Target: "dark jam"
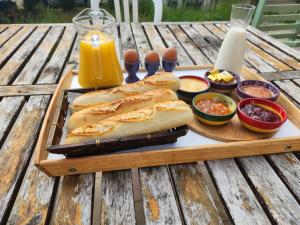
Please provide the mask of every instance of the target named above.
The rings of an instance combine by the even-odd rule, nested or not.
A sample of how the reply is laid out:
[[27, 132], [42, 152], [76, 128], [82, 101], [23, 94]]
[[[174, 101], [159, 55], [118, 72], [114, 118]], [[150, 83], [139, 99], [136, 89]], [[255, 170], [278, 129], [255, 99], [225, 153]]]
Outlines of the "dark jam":
[[244, 113], [253, 119], [262, 121], [267, 122], [279, 122], [281, 121], [281, 117], [277, 114], [272, 111], [259, 106], [254, 104], [245, 104], [241, 109]]

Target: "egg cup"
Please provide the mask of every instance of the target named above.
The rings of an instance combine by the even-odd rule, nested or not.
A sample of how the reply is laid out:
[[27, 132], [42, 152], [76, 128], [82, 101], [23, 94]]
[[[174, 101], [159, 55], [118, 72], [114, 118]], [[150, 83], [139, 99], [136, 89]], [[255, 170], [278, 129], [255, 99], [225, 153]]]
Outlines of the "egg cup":
[[140, 80], [137, 76], [136, 74], [138, 71], [140, 67], [140, 63], [138, 60], [137, 62], [131, 63], [124, 62], [124, 66], [128, 74], [128, 75], [125, 80], [126, 83], [132, 83], [136, 82]]
[[177, 63], [177, 59], [175, 60], [169, 60], [163, 59], [162, 62], [162, 66], [166, 73], [167, 72], [172, 72], [175, 68]]
[[147, 72], [147, 75], [145, 76], [150, 76], [155, 74], [158, 70], [160, 65], [160, 62], [159, 61], [155, 62], [150, 62], [146, 60], [145, 61], [145, 68]]

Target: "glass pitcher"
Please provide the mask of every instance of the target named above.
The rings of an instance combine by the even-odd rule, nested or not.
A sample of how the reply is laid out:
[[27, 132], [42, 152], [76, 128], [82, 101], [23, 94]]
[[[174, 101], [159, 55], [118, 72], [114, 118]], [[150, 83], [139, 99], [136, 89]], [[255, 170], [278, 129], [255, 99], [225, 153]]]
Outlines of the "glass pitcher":
[[244, 57], [246, 49], [246, 33], [247, 35], [246, 29], [250, 22], [254, 12], [255, 6], [247, 4], [234, 4], [232, 6], [230, 28], [224, 39], [220, 49], [218, 55], [215, 65], [216, 69], [222, 69], [233, 72], [239, 74], [241, 71], [244, 61]]
[[73, 18], [73, 22], [77, 30], [79, 37], [79, 50], [80, 54], [79, 65], [79, 77], [78, 75], [79, 84], [84, 88], [109, 86], [122, 84], [123, 80], [123, 76], [115, 46], [116, 28], [115, 18], [109, 14], [106, 10], [102, 9], [93, 10], [91, 9], [85, 9], [78, 14], [77, 16]]

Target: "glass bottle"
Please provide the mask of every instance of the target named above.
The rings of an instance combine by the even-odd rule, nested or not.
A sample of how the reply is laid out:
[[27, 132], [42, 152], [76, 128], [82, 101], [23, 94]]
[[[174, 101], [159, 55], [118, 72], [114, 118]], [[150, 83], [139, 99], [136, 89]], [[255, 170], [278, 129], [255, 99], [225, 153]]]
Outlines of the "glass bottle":
[[246, 29], [250, 22], [254, 12], [255, 6], [247, 4], [232, 4], [231, 19], [230, 24], [231, 26], [225, 37], [223, 41], [220, 49], [218, 55], [215, 65], [216, 69], [221, 69], [233, 72], [237, 74], [241, 72], [242, 67], [244, 63], [244, 57], [246, 49], [246, 39], [247, 33]]

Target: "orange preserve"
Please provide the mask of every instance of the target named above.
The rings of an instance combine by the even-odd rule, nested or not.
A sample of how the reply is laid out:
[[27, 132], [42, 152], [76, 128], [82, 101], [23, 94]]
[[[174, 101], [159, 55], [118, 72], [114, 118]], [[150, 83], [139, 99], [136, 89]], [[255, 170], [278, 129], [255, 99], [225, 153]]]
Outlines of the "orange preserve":
[[113, 38], [99, 31], [91, 30], [83, 36], [80, 42], [80, 52], [79, 75], [79, 82], [81, 86], [86, 88], [91, 87], [98, 87], [105, 86], [118, 85], [122, 84], [123, 80], [123, 76], [118, 58], [116, 53], [115, 44]]

